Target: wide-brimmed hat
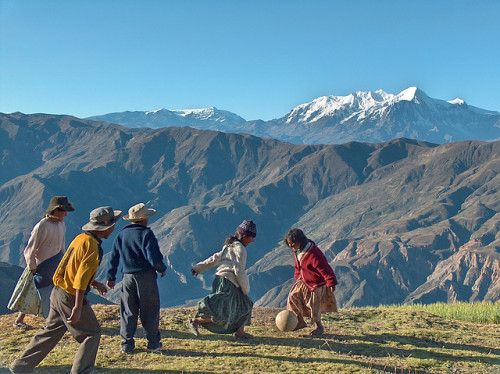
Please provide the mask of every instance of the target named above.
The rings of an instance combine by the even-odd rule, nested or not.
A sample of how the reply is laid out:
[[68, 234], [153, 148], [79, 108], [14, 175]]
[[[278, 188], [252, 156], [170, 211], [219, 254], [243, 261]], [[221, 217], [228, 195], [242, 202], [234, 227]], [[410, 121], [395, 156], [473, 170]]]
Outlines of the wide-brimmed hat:
[[147, 207], [144, 203], [140, 203], [133, 206], [129, 209], [128, 214], [123, 217], [124, 220], [133, 221], [131, 222], [141, 221], [150, 217], [156, 214], [156, 210], [147, 208]]
[[82, 230], [87, 231], [102, 231], [106, 230], [112, 226], [115, 225], [122, 215], [122, 211], [118, 210], [113, 210], [113, 208], [109, 206], [105, 207], [100, 207], [95, 209], [90, 212], [89, 222], [82, 227]]
[[237, 227], [236, 231], [248, 236], [255, 237], [257, 232], [255, 223], [251, 220], [245, 220]]
[[46, 211], [48, 213], [50, 213], [56, 209], [58, 209], [66, 211], [72, 211], [76, 210], [72, 207], [72, 203], [69, 202], [67, 197], [65, 196], [55, 196], [54, 198], [53, 196]]

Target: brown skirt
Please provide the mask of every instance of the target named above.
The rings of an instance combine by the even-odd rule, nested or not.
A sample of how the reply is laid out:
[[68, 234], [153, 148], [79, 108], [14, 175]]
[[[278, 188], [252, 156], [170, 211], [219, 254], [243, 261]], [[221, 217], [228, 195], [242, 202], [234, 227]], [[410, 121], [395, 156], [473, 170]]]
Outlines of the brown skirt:
[[308, 288], [300, 278], [292, 287], [288, 296], [287, 309], [300, 316], [306, 317], [310, 317], [313, 323], [321, 321], [321, 313], [332, 312], [336, 312], [338, 311], [335, 297], [333, 292], [327, 286], [323, 286], [311, 291]]

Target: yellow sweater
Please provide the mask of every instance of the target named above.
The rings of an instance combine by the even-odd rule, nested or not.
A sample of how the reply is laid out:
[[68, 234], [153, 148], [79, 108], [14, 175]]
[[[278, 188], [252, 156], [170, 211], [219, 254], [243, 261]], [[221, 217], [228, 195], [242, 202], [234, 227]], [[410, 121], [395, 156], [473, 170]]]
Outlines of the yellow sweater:
[[54, 275], [53, 280], [55, 286], [59, 287], [72, 295], [76, 294], [76, 289], [86, 291], [94, 279], [98, 267], [100, 262], [99, 249], [99, 244], [98, 240], [87, 233], [82, 233], [76, 237], [69, 246]]

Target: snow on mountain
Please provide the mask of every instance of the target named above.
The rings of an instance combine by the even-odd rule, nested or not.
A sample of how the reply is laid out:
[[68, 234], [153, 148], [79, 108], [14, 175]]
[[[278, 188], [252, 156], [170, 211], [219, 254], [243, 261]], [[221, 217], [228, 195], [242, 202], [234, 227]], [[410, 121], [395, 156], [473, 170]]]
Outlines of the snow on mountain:
[[490, 141], [500, 138], [500, 113], [467, 106], [463, 100], [458, 99], [448, 102], [430, 97], [417, 87], [410, 87], [396, 95], [379, 90], [374, 92], [358, 92], [345, 96], [324, 96], [296, 107], [282, 118], [272, 121], [266, 129], [268, 136], [295, 143], [343, 143], [351, 141], [381, 142], [401, 137], [412, 138], [437, 143], [472, 139]]
[[97, 120], [124, 125], [125, 126], [134, 128], [138, 127], [161, 128], [165, 127], [186, 126], [202, 129], [207, 129], [218, 130], [220, 126], [229, 126], [245, 122], [245, 119], [231, 112], [218, 109], [214, 107], [209, 108], [182, 110], [175, 110], [161, 109], [149, 111], [120, 112], [90, 117], [87, 119]]
[[[207, 121], [211, 121], [223, 123], [230, 122], [234, 122], [238, 123], [246, 121], [239, 116], [233, 113], [228, 111], [220, 110], [214, 107], [197, 109], [179, 110], [172, 110], [168, 112], [170, 112], [182, 117], [187, 118], [194, 120]], [[156, 114], [161, 111], [168, 111], [167, 109], [162, 109], [158, 111], [146, 112], [147, 115], [151, 115]]]
[[[358, 119], [367, 117], [366, 113], [373, 113], [382, 110], [387, 107], [401, 101], [414, 102], [418, 104], [427, 103], [431, 100], [424, 92], [415, 87], [411, 87], [396, 95], [387, 93], [382, 90], [364, 92], [360, 91], [346, 96], [324, 96], [316, 99], [311, 102], [300, 105], [293, 109], [286, 117], [286, 123], [291, 123], [294, 121], [306, 123], [319, 120], [320, 118], [328, 117], [343, 116], [346, 120], [353, 115], [358, 115]], [[346, 113], [351, 115], [346, 117]]]
[[459, 98], [456, 98], [456, 99], [448, 101], [448, 103], [455, 105], [466, 105], [465, 101]]
[[214, 108], [183, 110], [171, 110], [163, 109], [146, 112], [131, 112], [115, 113], [88, 118], [124, 125], [130, 127], [144, 127], [157, 128], [173, 126], [188, 126], [196, 128], [235, 133], [242, 132], [261, 137], [269, 137], [293, 143], [306, 144], [338, 144], [352, 141], [371, 142], [381, 142], [403, 137], [438, 143], [463, 140], [477, 140], [490, 141], [500, 139], [500, 113], [469, 106], [462, 99], [447, 101], [431, 98], [417, 87], [410, 87], [397, 94], [392, 94], [381, 90], [364, 92], [359, 91], [346, 96], [324, 96], [295, 107], [283, 117], [269, 121], [246, 121], [234, 113]]

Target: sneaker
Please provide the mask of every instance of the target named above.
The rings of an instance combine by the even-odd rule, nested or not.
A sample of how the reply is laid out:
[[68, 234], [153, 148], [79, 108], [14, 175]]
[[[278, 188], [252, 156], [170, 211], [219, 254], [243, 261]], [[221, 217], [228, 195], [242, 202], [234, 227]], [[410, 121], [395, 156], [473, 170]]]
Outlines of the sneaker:
[[194, 323], [195, 322], [191, 319], [189, 320], [188, 321], [188, 326], [190, 330], [195, 336], [199, 336], [198, 325]]
[[121, 351], [123, 352], [121, 353], [129, 354], [133, 354], [134, 352], [134, 348], [129, 346], [122, 346]]
[[160, 341], [157, 345], [150, 347], [148, 344], [147, 350], [150, 352], [155, 352], [161, 350], [162, 348], [163, 347], [161, 342]]

